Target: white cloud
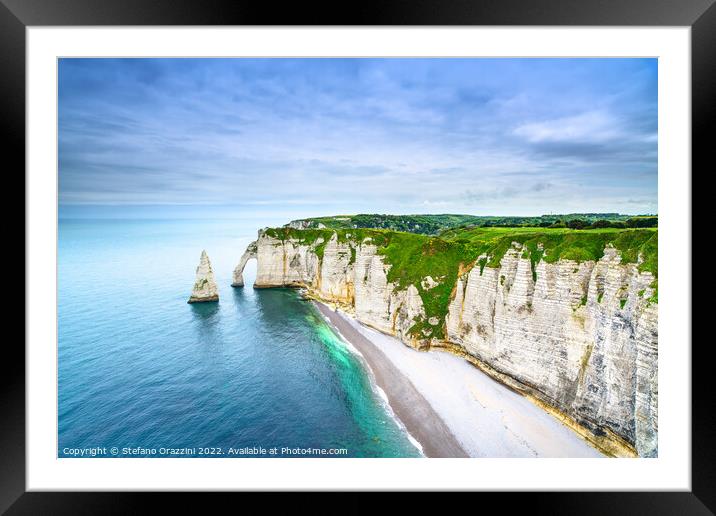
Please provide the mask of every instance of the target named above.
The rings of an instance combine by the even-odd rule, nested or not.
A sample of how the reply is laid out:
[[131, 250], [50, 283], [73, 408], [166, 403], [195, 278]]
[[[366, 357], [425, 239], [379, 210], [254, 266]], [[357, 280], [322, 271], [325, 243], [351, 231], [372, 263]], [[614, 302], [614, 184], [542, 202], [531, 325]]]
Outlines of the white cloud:
[[552, 142], [597, 143], [612, 140], [619, 137], [622, 133], [618, 122], [614, 117], [603, 111], [590, 111], [576, 115], [520, 125], [514, 130], [515, 134], [524, 138], [533, 143]]

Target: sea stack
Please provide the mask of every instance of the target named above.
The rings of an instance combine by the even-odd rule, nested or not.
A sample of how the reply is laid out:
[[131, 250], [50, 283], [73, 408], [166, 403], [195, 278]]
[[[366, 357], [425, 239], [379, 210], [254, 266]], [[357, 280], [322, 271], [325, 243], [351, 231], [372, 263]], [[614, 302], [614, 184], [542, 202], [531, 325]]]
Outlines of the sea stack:
[[196, 277], [191, 296], [187, 303], [208, 302], [215, 302], [219, 300], [217, 285], [215, 281], [213, 272], [209, 258], [205, 250], [202, 252], [199, 265], [196, 271]]

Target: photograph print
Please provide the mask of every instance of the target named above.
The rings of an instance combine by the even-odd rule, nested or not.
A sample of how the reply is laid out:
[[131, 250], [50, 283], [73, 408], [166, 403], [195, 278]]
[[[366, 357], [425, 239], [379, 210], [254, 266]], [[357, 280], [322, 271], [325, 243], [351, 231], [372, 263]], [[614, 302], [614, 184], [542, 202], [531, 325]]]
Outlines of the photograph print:
[[657, 58], [62, 58], [58, 60], [58, 458], [551, 458], [658, 457], [658, 351]]

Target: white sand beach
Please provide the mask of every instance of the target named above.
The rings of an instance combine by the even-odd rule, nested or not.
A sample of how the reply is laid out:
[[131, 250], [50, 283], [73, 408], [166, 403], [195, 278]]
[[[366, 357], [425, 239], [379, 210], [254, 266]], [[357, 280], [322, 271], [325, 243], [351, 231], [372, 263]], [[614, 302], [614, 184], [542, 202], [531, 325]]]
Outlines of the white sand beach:
[[[604, 457], [601, 453], [557, 419], [524, 397], [493, 379], [462, 358], [441, 350], [416, 351], [394, 338], [362, 325], [346, 314], [318, 303], [319, 309], [339, 331], [361, 354], [373, 372], [379, 387], [384, 391], [393, 410], [409, 432], [421, 445], [427, 457], [562, 457]], [[387, 358], [389, 365], [381, 364]]]

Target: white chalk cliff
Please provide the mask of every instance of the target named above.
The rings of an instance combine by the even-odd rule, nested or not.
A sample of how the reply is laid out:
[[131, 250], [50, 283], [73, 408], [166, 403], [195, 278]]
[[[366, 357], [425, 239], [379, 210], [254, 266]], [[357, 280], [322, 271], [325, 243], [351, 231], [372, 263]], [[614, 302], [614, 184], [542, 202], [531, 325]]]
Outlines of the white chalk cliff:
[[201, 254], [199, 265], [196, 270], [196, 277], [188, 303], [209, 302], [219, 301], [218, 290], [209, 258], [205, 250]]
[[[614, 455], [650, 457], [657, 455], [657, 382], [658, 304], [651, 300], [653, 275], [639, 271], [637, 264], [622, 263], [618, 251], [608, 245], [601, 260], [580, 262], [561, 260], [551, 264], [540, 260], [533, 275], [530, 259], [524, 257], [520, 244], [514, 243], [496, 268], [476, 266], [460, 271], [445, 320], [431, 317], [419, 336], [409, 333], [416, 321], [426, 318], [421, 296], [415, 285], [401, 289], [387, 280], [389, 267], [370, 240], [339, 242], [336, 234], [326, 242], [320, 239], [309, 244], [291, 238], [280, 240], [260, 231], [258, 240], [249, 245], [234, 273], [234, 286], [243, 286], [242, 270], [249, 259], [257, 258], [257, 275], [254, 287], [304, 287], [316, 298], [338, 304], [355, 314], [356, 320], [391, 335], [416, 348], [445, 347], [456, 352], [545, 407], [606, 452]], [[425, 291], [433, 288], [441, 279], [427, 276], [420, 284]], [[445, 339], [434, 339], [431, 328], [443, 324]]]

